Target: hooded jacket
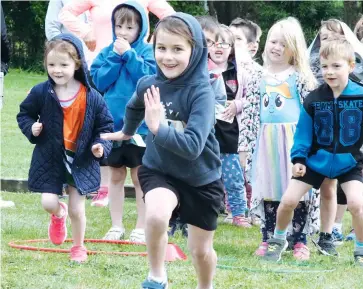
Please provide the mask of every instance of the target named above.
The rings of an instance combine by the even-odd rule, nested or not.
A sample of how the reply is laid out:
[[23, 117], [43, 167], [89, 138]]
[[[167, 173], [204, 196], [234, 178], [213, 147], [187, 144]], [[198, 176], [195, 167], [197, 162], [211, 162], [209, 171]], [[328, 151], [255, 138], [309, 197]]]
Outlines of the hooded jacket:
[[322, 85], [307, 96], [304, 102], [294, 137], [294, 144], [291, 150], [291, 157], [293, 164], [298, 163], [305, 164], [311, 169], [329, 178], [333, 179], [362, 164], [363, 156], [360, 150], [363, 143], [363, 85], [354, 82], [349, 80], [348, 85], [338, 98], [334, 98], [331, 88], [326, 84]]
[[[350, 79], [351, 79], [357, 82], [363, 83], [363, 45], [357, 38], [348, 26], [344, 22], [340, 22], [340, 24], [344, 33], [344, 36], [349, 43], [353, 46], [355, 52], [356, 60], [356, 65], [354, 71], [350, 75]], [[320, 34], [319, 32], [311, 44], [308, 49], [308, 54], [310, 58], [310, 66], [315, 77], [320, 85], [324, 83], [320, 65], [320, 61], [319, 52], [321, 44], [320, 41]]]
[[146, 151], [143, 158], [143, 165], [149, 168], [171, 176], [196, 187], [211, 183], [221, 177], [221, 163], [219, 157], [219, 146], [214, 134], [215, 117], [214, 113], [215, 97], [209, 79], [209, 73], [207, 67], [207, 47], [203, 32], [200, 25], [194, 17], [183, 13], [177, 13], [171, 17], [176, 17], [186, 23], [192, 33], [194, 44], [188, 66], [181, 75], [173, 79], [166, 78], [158, 66], [156, 75], [146, 77], [140, 80], [135, 94], [127, 106], [123, 131], [127, 135], [133, 135], [145, 114], [144, 93], [152, 84], [159, 88], [163, 111], [160, 125], [156, 136], [149, 132], [146, 140]]
[[[115, 23], [114, 14], [121, 6], [130, 6], [136, 9], [139, 13], [141, 17], [141, 24], [139, 36], [134, 42], [130, 44], [131, 49], [127, 50], [124, 54], [120, 55], [113, 51], [114, 43], [103, 49], [101, 51], [91, 66], [90, 72], [94, 83], [96, 87], [100, 92], [104, 92], [104, 97], [114, 119], [114, 127], [115, 131], [120, 131], [124, 125], [123, 120], [125, 113], [126, 104], [132, 96], [135, 91], [137, 82], [141, 77], [155, 73], [155, 63], [152, 46], [143, 42], [148, 30], [148, 20], [144, 8], [135, 2], [128, 1], [123, 4], [116, 6], [112, 14], [112, 28], [114, 41], [116, 40], [115, 29]], [[139, 134], [147, 135], [147, 125], [142, 124], [138, 131]]]
[[[64, 120], [62, 108], [55, 93], [53, 80], [48, 75], [48, 80], [33, 87], [27, 97], [20, 105], [20, 111], [17, 116], [18, 125], [22, 132], [35, 147], [30, 165], [28, 186], [31, 191], [40, 192], [47, 192], [61, 194], [63, 185], [66, 181], [66, 169], [64, 163], [65, 153], [63, 131], [63, 124]], [[61, 34], [55, 37], [69, 42], [75, 46], [82, 61], [81, 67], [75, 73], [74, 78], [79, 81], [86, 87], [87, 91], [86, 101], [87, 103], [85, 116], [81, 131], [78, 138], [76, 151], [71, 168], [76, 187], [81, 194], [87, 194], [98, 190], [100, 186], [100, 170], [99, 161], [103, 158], [95, 158], [92, 153], [91, 148], [94, 144], [99, 143], [103, 145], [104, 149], [104, 153], [103, 157], [107, 157], [110, 151], [112, 146], [111, 142], [101, 139], [99, 134], [113, 131], [113, 121], [108, 109], [101, 95], [94, 89], [89, 84], [87, 80], [87, 66], [83, 53], [81, 41], [76, 37], [70, 34]], [[43, 129], [38, 137], [33, 136], [31, 127], [38, 119], [43, 125]]]

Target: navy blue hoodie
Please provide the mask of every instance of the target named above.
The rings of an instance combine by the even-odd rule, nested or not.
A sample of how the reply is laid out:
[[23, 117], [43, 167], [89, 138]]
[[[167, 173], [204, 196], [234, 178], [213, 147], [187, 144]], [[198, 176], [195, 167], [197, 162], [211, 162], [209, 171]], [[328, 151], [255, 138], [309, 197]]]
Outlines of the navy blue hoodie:
[[307, 96], [302, 107], [294, 138], [294, 144], [291, 150], [291, 157], [293, 164], [298, 163], [305, 164], [311, 169], [329, 178], [335, 178], [358, 166], [362, 166], [363, 154], [359, 151], [363, 144], [363, 85], [354, 82], [349, 80], [348, 85], [338, 98], [334, 98], [331, 88], [326, 84], [322, 85]]
[[164, 108], [165, 119], [162, 119], [156, 137], [150, 131], [146, 140], [146, 150], [142, 163], [147, 167], [179, 179], [192, 186], [202, 186], [221, 178], [221, 163], [219, 157], [219, 146], [214, 134], [215, 114], [214, 104], [215, 100], [214, 93], [210, 84], [207, 66], [207, 47], [203, 32], [200, 25], [194, 17], [183, 13], [177, 13], [168, 17], [176, 17], [182, 20], [189, 28], [195, 41], [188, 66], [181, 75], [173, 79], [167, 79], [158, 66], [156, 75], [142, 78], [139, 83], [135, 94], [127, 105], [123, 132], [127, 135], [133, 135], [144, 117], [145, 109], [143, 96], [145, 91], [153, 85], [159, 87], [161, 101]]

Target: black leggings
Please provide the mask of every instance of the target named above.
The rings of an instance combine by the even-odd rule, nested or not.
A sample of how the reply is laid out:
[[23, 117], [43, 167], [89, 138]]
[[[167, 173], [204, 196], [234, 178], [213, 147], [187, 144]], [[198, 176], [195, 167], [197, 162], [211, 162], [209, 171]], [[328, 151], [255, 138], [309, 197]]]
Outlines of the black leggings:
[[[307, 210], [305, 202], [300, 202], [294, 211], [294, 216], [292, 221], [293, 229], [294, 235], [293, 233], [294, 244], [301, 242], [306, 245], [307, 241], [306, 236], [303, 232], [307, 219]], [[279, 201], [264, 201], [265, 221], [265, 226], [261, 229], [263, 237], [263, 242], [265, 242], [269, 239], [273, 237], [274, 232], [276, 224], [277, 210], [280, 203]]]

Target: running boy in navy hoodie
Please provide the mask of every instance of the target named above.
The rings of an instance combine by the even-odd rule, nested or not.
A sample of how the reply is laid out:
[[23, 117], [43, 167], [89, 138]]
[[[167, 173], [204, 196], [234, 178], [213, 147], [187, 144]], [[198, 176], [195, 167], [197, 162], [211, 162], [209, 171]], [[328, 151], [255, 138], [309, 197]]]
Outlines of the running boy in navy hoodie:
[[183, 13], [177, 13], [160, 21], [155, 30], [154, 46], [157, 65], [157, 75], [146, 77], [140, 80], [135, 94], [127, 105], [124, 128], [120, 132], [102, 135], [103, 139], [121, 140], [130, 139], [144, 118], [150, 131], [146, 140], [147, 144], [142, 166], [138, 174], [145, 197], [146, 211], [146, 237], [150, 271], [149, 275], [142, 285], [143, 289], [166, 289], [168, 285], [164, 262], [168, 238], [167, 234], [168, 222], [174, 210], [179, 210], [181, 221], [188, 224], [188, 244], [197, 274], [199, 289], [211, 289], [213, 277], [215, 273], [217, 257], [213, 247], [213, 239], [216, 228], [220, 204], [224, 193], [221, 179], [221, 163], [219, 157], [219, 146], [214, 134], [215, 114], [214, 116], [215, 96], [210, 84], [207, 66], [208, 56], [207, 44], [200, 25], [194, 17]]
[[280, 261], [282, 252], [287, 248], [286, 233], [294, 211], [300, 200], [312, 187], [319, 189], [325, 178], [338, 179], [347, 198], [349, 211], [352, 213], [353, 225], [357, 236], [355, 245], [354, 258], [357, 265], [363, 266], [363, 178], [362, 173], [363, 155], [360, 149], [363, 144], [363, 86], [350, 80], [349, 75], [355, 68], [355, 56], [354, 49], [345, 38], [327, 42], [320, 50], [320, 59], [323, 76], [325, 83], [308, 95], [304, 101], [294, 138], [294, 144], [291, 150], [291, 159], [293, 163], [293, 177], [282, 199], [278, 209], [276, 226], [273, 238], [268, 241], [268, 249], [264, 259], [274, 261]]
[[[117, 132], [123, 128], [126, 105], [135, 91], [137, 82], [144, 76], [154, 74], [156, 70], [152, 46], [143, 42], [149, 27], [147, 16], [143, 7], [132, 1], [128, 1], [123, 4], [117, 5], [112, 14], [112, 21], [114, 42], [102, 50], [91, 66], [90, 72], [94, 83], [97, 89], [104, 93], [104, 97], [114, 119], [114, 128]], [[130, 235], [130, 240], [136, 242], [145, 242], [144, 228], [145, 224], [144, 218], [145, 208], [142, 199], [142, 193], [137, 174], [145, 149], [145, 145], [142, 139], [149, 131], [144, 123], [137, 129], [137, 135], [133, 139], [119, 143], [115, 143], [111, 152], [104, 164], [110, 167], [109, 204], [112, 226], [105, 236], [105, 240], [116, 240], [124, 237], [125, 231], [122, 221], [124, 198], [124, 185], [127, 173], [126, 168], [130, 168], [132, 181], [135, 187], [138, 217], [136, 227]]]

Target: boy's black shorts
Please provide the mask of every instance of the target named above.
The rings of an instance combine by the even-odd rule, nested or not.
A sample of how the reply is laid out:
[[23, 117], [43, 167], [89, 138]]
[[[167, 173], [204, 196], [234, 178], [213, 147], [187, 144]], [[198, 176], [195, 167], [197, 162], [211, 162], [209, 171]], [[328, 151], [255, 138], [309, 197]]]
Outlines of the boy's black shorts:
[[181, 222], [189, 224], [208, 231], [214, 231], [217, 227], [217, 221], [220, 205], [224, 192], [222, 181], [219, 179], [206, 185], [198, 187], [191, 186], [186, 183], [175, 178], [150, 169], [144, 166], [141, 166], [138, 171], [138, 177], [144, 196], [150, 191], [156, 188], [165, 188], [172, 191], [176, 196], [178, 200], [178, 205], [175, 209], [180, 215]]
[[133, 144], [122, 144], [122, 147], [112, 148], [112, 149], [108, 157], [100, 162], [100, 166], [108, 166], [116, 168], [120, 168], [124, 166], [131, 168], [139, 167], [142, 163], [142, 159], [146, 148], [137, 146]]
[[[312, 170], [307, 166], [306, 167], [306, 172], [304, 176], [302, 177], [292, 177], [292, 179], [298, 180], [313, 186], [315, 189], [319, 189], [321, 185], [326, 177], [326, 176], [323, 175]], [[351, 181], [355, 180], [359, 181], [363, 183], [363, 179], [362, 170], [360, 167], [356, 167], [345, 173], [335, 178], [337, 179], [339, 184], [342, 184]]]

